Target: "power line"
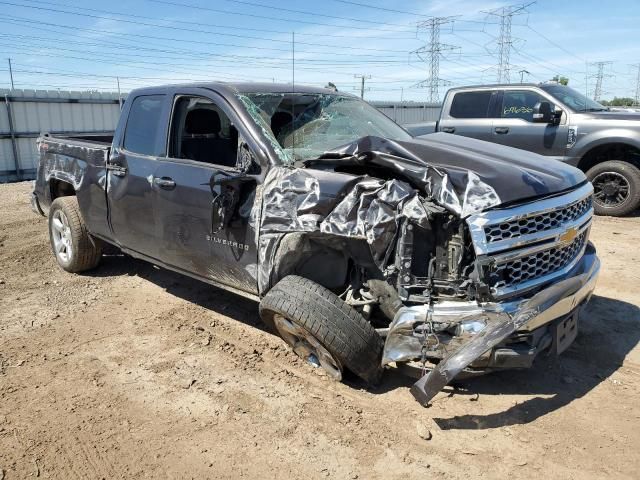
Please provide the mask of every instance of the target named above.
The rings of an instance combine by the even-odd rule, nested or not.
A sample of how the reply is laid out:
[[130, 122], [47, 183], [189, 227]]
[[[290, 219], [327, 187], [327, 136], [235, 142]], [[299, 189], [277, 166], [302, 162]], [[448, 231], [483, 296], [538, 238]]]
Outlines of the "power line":
[[436, 103], [440, 101], [439, 91], [439, 86], [449, 84], [439, 76], [439, 71], [440, 59], [445, 51], [451, 51], [460, 47], [440, 43], [440, 27], [453, 22], [455, 17], [433, 17], [418, 24], [418, 31], [423, 30], [427, 30], [429, 35], [429, 42], [412, 53], [425, 62], [429, 62], [429, 77], [425, 80], [417, 83], [415, 86], [428, 88], [429, 92], [429, 102]]
[[413, 12], [376, 6], [358, 2], [346, 0], [331, 0], [335, 2], [352, 5], [366, 8], [395, 13], [405, 14], [415, 16], [429, 17], [429, 15]]
[[[139, 20], [142, 19], [156, 20], [150, 17], [130, 14], [125, 14], [103, 10], [84, 8], [84, 10], [91, 11], [95, 11], [126, 18], [116, 18], [115, 20], [140, 26], [141, 25], [150, 27], [190, 32], [191, 33], [203, 33], [212, 35], [227, 36], [246, 39], [265, 41], [289, 44], [290, 40], [279, 39], [218, 32], [210, 30], [195, 29], [193, 26], [199, 24], [196, 22], [187, 22], [176, 20], [172, 20], [173, 23], [183, 23], [190, 24], [192, 27], [180, 27], [173, 25], [165, 25], [154, 23], [143, 22]], [[0, 1], [0, 4], [51, 12], [111, 21], [115, 18], [105, 16], [79, 12], [32, 5], [28, 5], [4, 1]], [[297, 42], [302, 45], [326, 47], [332, 49], [341, 48], [339, 49], [361, 50], [381, 52], [400, 53], [406, 53], [401, 50], [382, 49], [363, 47], [353, 47], [341, 45], [336, 45], [322, 44], [310, 42]], [[53, 3], [50, 2], [38, 2], [49, 5]], [[135, 20], [127, 20], [126, 17], [137, 19]], [[214, 26], [210, 24], [201, 24], [199, 25]], [[243, 14], [241, 15], [256, 16], [251, 14]], [[336, 28], [335, 24], [330, 27]], [[118, 31], [114, 34], [118, 35]], [[215, 25], [216, 28], [220, 26]]]
[[[315, 12], [311, 12], [307, 10], [299, 10], [281, 7], [243, 0], [223, 0], [225, 1], [238, 4], [264, 8], [273, 10], [306, 15], [316, 17], [321, 17], [333, 19], [344, 20], [351, 22], [369, 23], [370, 24], [379, 25], [398, 26], [403, 28], [407, 28], [407, 25], [384, 22], [379, 20], [373, 21], [357, 18], [332, 15], [324, 14]], [[185, 7], [201, 10], [208, 10], [218, 12], [222, 11], [219, 9], [214, 9], [207, 7], [180, 2], [175, 2], [167, 0], [146, 0], [151, 2], [156, 3]], [[235, 13], [242, 14], [241, 12], [233, 12]], [[232, 13], [226, 11], [224, 13]]]

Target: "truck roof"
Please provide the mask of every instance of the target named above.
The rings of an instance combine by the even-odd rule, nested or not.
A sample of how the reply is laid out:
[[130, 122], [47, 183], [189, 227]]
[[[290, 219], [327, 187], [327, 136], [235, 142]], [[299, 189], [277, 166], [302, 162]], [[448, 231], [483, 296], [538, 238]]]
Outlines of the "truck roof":
[[137, 95], [144, 93], [159, 92], [165, 89], [171, 89], [179, 87], [204, 88], [227, 94], [250, 93], [290, 93], [295, 91], [297, 93], [320, 94], [332, 94], [351, 95], [344, 92], [337, 92], [331, 89], [305, 85], [293, 85], [289, 83], [251, 82], [227, 82], [217, 81], [215, 82], [205, 82], [191, 83], [171, 84], [159, 86], [147, 87], [136, 89], [131, 92]]
[[545, 85], [554, 85], [557, 83], [548, 82], [534, 83], [528, 82], [530, 83], [513, 83], [491, 84], [473, 85], [469, 85], [451, 88], [449, 91], [465, 90], [469, 89], [492, 88], [497, 88], [520, 87], [541, 87]]

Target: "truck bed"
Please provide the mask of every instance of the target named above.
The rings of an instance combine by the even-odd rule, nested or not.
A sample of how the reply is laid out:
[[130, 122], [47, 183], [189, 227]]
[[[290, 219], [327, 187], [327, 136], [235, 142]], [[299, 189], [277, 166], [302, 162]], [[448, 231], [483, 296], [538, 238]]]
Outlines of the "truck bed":
[[106, 148], [110, 147], [113, 139], [113, 134], [105, 134], [101, 133], [99, 134], [83, 133], [70, 135], [58, 134], [43, 133], [38, 140], [50, 143], [58, 143], [79, 146], [85, 146], [91, 148]]
[[82, 161], [93, 167], [104, 167], [109, 154], [113, 135], [95, 134], [53, 135], [44, 132], [38, 139], [38, 143], [41, 160], [50, 165], [55, 159], [50, 155], [54, 154], [58, 161]]

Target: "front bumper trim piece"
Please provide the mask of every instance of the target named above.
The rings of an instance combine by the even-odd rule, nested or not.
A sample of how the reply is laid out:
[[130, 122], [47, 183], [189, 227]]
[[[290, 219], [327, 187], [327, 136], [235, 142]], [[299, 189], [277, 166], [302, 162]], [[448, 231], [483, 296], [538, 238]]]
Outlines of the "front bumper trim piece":
[[474, 318], [481, 319], [487, 324], [485, 329], [469, 337], [468, 341], [446, 355], [429, 373], [418, 380], [411, 388], [411, 392], [418, 402], [425, 406], [439, 391], [468, 366], [482, 355], [500, 344], [515, 332], [531, 331], [570, 314], [589, 299], [595, 287], [600, 268], [600, 263], [593, 246], [589, 243], [582, 258], [566, 276], [528, 298], [499, 303], [475, 304], [463, 303], [457, 319], [450, 301], [439, 310], [437, 305], [400, 308], [390, 327], [385, 344], [382, 364], [405, 361], [420, 355], [421, 344], [413, 333], [413, 326], [417, 323], [424, 322], [428, 315], [434, 321], [442, 321], [447, 317], [461, 321], [467, 321]]

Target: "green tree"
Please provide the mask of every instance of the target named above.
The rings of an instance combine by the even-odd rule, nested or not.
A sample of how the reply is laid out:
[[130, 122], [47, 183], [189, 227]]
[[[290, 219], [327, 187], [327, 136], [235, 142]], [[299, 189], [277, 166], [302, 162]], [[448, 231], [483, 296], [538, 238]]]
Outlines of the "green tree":
[[569, 81], [569, 78], [564, 76], [556, 75], [550, 80], [556, 82], [562, 85], [568, 85]]
[[606, 100], [600, 101], [600, 103], [606, 106], [633, 106], [634, 102], [634, 99], [629, 97], [615, 97], [611, 100]]

